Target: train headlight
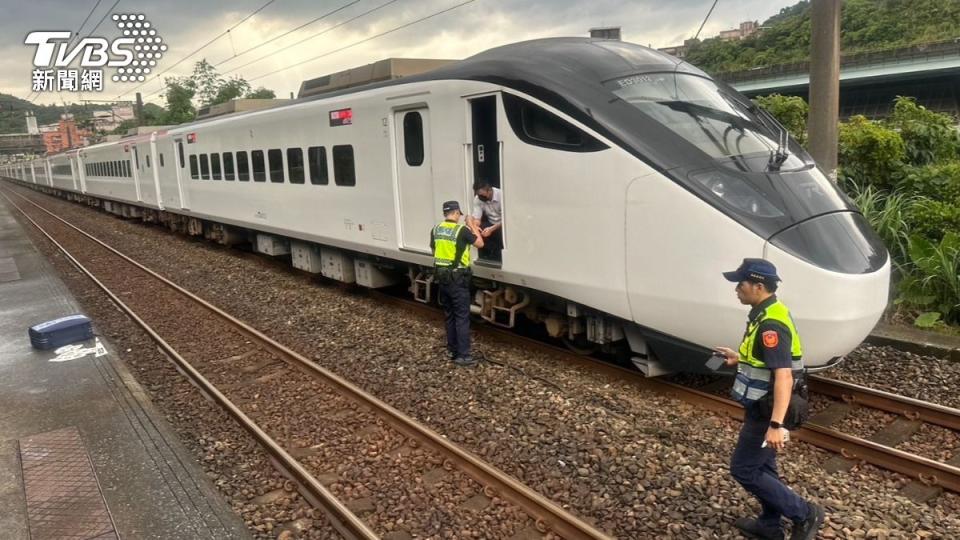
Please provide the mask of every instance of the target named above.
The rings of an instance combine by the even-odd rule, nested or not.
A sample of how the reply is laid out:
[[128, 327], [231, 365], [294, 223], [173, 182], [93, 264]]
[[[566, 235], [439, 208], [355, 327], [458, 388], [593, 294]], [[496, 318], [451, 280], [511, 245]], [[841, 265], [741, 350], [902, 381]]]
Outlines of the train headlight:
[[717, 170], [710, 170], [697, 173], [691, 175], [692, 178], [708, 190], [711, 194], [738, 211], [745, 212], [758, 217], [771, 218], [784, 216], [782, 211], [764, 197], [762, 193], [751, 186], [744, 180]]

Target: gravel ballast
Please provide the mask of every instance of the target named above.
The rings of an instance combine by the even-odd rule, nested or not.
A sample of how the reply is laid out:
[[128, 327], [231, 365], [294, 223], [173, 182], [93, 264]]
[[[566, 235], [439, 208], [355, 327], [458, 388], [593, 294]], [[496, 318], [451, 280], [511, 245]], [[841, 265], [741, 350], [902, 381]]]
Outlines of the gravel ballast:
[[[738, 517], [757, 513], [757, 504], [728, 476], [727, 465], [739, 423], [707, 414], [681, 402], [646, 393], [626, 383], [558, 361], [547, 354], [480, 338], [476, 345], [487, 357], [519, 367], [531, 377], [487, 363], [472, 369], [455, 368], [443, 358], [442, 327], [435, 322], [333, 286], [251, 256], [94, 211], [75, 204], [32, 195], [48, 207], [174, 281], [400, 409], [619, 538], [739, 538], [731, 523]], [[867, 466], [839, 475], [826, 474], [819, 466], [829, 455], [805, 444], [792, 444], [781, 460], [781, 474], [802, 494], [820, 501], [829, 510], [823, 538], [946, 538], [960, 536], [957, 495], [945, 494], [929, 504], [915, 504], [897, 493], [907, 479]], [[860, 359], [835, 370], [838, 377], [858, 383], [856, 371], [885, 371], [888, 384], [904, 360], [878, 356], [871, 347], [859, 349]], [[960, 382], [959, 372], [944, 377], [945, 384]], [[98, 318], [99, 328], [115, 323]]]

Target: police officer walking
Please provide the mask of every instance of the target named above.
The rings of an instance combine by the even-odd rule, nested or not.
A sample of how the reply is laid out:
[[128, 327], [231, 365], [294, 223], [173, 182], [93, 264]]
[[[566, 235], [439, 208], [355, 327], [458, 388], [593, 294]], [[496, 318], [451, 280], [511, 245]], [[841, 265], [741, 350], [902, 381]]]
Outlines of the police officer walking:
[[444, 310], [448, 354], [458, 366], [470, 366], [475, 364], [470, 352], [470, 291], [471, 275], [470, 246], [483, 247], [485, 242], [476, 227], [469, 227], [459, 223], [462, 215], [458, 201], [448, 201], [443, 204], [442, 209], [445, 219], [432, 229], [430, 244], [434, 257], [435, 275], [439, 284], [439, 298]]
[[776, 469], [776, 452], [785, 448], [787, 430], [783, 426], [795, 386], [795, 373], [799, 382], [803, 372], [801, 340], [788, 309], [775, 295], [780, 279], [773, 264], [763, 259], [745, 259], [737, 270], [723, 274], [726, 279], [737, 284], [735, 291], [741, 303], [752, 307], [743, 339], [738, 351], [716, 346], [715, 351], [725, 357], [727, 366], [738, 366], [732, 392], [733, 397], [745, 407], [744, 421], [731, 462], [731, 474], [743, 487], [760, 501], [762, 511], [757, 518], [741, 517], [734, 523], [747, 537], [782, 540], [785, 536], [780, 517], [785, 517], [793, 521], [791, 540], [812, 540], [825, 519], [824, 510], [817, 504], [806, 501], [781, 482]]

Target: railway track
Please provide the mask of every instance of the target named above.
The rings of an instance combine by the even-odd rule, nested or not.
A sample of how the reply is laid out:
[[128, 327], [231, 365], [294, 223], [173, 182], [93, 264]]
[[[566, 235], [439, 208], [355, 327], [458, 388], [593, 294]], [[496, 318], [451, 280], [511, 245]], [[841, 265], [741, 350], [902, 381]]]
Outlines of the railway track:
[[[260, 390], [261, 386], [282, 386], [289, 380], [298, 380], [290, 371], [305, 375], [338, 397], [324, 400], [348, 400], [361, 416], [368, 411], [381, 422], [399, 434], [408, 448], [419, 448], [438, 456], [444, 471], [459, 471], [475, 481], [484, 495], [505, 500], [520, 509], [541, 533], [552, 532], [565, 538], [609, 538], [605, 534], [561, 508], [536, 492], [371, 395], [159, 275], [47, 210], [29, 198], [6, 187], [0, 190], [4, 198], [58, 248], [77, 268], [94, 282], [123, 311], [152, 338], [190, 380], [241, 424], [268, 453], [275, 464], [305, 498], [329, 516], [332, 525], [347, 538], [378, 538], [377, 534], [317, 479], [318, 471], [309, 470], [278, 441], [285, 434], [273, 435], [252, 417], [266, 416], [266, 412], [287, 406], [282, 402], [271, 403], [260, 394], [274, 394], [274, 390]], [[239, 354], [223, 353], [230, 369], [218, 371], [202, 358], [203, 349], [196, 342], [210, 335], [220, 344], [241, 343]], [[176, 334], [186, 318], [194, 332], [189, 335]], [[149, 300], [142, 298], [147, 289], [155, 295]], [[406, 452], [397, 452], [393, 459], [402, 459]], [[164, 309], [149, 309], [150, 305], [161, 305]]]
[[[893, 448], [897, 444], [906, 441], [924, 422], [960, 432], [960, 410], [951, 408], [820, 376], [810, 376], [811, 393], [837, 400], [840, 405], [817, 416], [793, 434], [797, 439], [835, 453], [840, 461], [833, 464], [835, 469], [866, 463], [907, 476], [915, 481], [904, 488], [904, 494], [917, 502], [928, 500], [944, 489], [960, 494], [960, 456], [947, 462], [942, 462]], [[542, 349], [573, 363], [586, 363], [614, 378], [629, 380], [638, 387], [669, 396], [741, 421], [744, 411], [740, 405], [706, 388], [701, 389], [662, 380], [646, 378], [638, 372], [587, 356], [580, 355], [563, 348], [487, 325], [475, 325], [477, 330], [502, 340]], [[878, 441], [854, 436], [829, 427], [860, 406], [899, 415], [902, 419], [887, 429], [879, 431]], [[380, 301], [398, 303], [432, 316], [438, 316], [438, 310], [410, 300], [372, 291]], [[729, 388], [729, 380], [719, 382]]]

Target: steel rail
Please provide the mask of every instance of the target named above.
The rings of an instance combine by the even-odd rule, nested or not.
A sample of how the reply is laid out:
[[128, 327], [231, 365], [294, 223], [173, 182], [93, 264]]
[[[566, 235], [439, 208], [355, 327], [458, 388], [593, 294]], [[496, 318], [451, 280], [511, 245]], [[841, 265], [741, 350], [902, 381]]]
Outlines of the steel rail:
[[[330, 519], [331, 525], [347, 538], [372, 540], [380, 538], [351, 512], [295, 459], [290, 455], [239, 408], [235, 405], [115, 294], [47, 231], [4, 193], [0, 193], [15, 208], [54, 245], [59, 249], [72, 264], [106, 294], [108, 298], [149, 335], [182, 372], [205, 394], [217, 403], [235, 419], [266, 450], [272, 461], [286, 476], [294, 481], [302, 494], [310, 503], [324, 511]], [[44, 209], [21, 195], [15, 194], [43, 210]]]
[[960, 431], [960, 409], [948, 407], [875, 389], [844, 381], [817, 376], [808, 377], [810, 391], [843, 400], [844, 402], [857, 404], [901, 415], [912, 420], [916, 420], [936, 425], [956, 431]]
[[[892, 448], [815, 424], [807, 423], [793, 434], [797, 439], [827, 450], [841, 454], [845, 458], [866, 463], [916, 479], [927, 485], [938, 485], [951, 491], [960, 493], [960, 468]], [[654, 378], [647, 378], [635, 371], [586, 356], [578, 355], [562, 348], [491, 326], [484, 325], [477, 328], [482, 332], [502, 340], [517, 343], [566, 356], [571, 362], [589, 365], [615, 378], [625, 379], [637, 387], [675, 398], [708, 410], [742, 421], [744, 412], [741, 405], [724, 397]], [[911, 415], [921, 410], [919, 418], [934, 423], [939, 419], [945, 423], [957, 420], [951, 416], [953, 409], [873, 390], [868, 399], [867, 393], [855, 395], [859, 403], [880, 403], [883, 395], [898, 399], [889, 401], [891, 408], [898, 406], [893, 412], [907, 411]], [[377, 298], [412, 307], [424, 313], [431, 312], [436, 316], [438, 311], [423, 304], [374, 292]], [[846, 384], [837, 385], [849, 393], [855, 385]], [[816, 382], [823, 377], [813, 377]]]
[[257, 341], [266, 349], [300, 367], [357, 401], [382, 414], [391, 425], [410, 439], [423, 442], [447, 459], [444, 465], [457, 467], [485, 486], [485, 493], [489, 496], [496, 495], [518, 506], [534, 519], [538, 530], [542, 532], [552, 531], [568, 539], [610, 539], [608, 535], [563, 509], [551, 501], [514, 478], [488, 464], [473, 454], [455, 445], [439, 434], [424, 426], [388, 404], [369, 394], [345, 379], [322, 367], [186, 290], [56, 215], [22, 195], [16, 195], [145, 272], [227, 321], [246, 336]]

